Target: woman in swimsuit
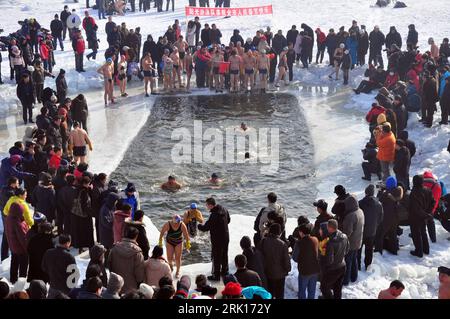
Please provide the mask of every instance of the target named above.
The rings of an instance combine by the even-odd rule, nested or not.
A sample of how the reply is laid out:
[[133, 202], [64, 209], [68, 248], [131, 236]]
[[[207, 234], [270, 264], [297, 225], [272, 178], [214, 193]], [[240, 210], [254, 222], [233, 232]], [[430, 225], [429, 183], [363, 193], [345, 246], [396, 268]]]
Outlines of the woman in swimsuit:
[[162, 248], [162, 243], [164, 235], [167, 233], [166, 238], [166, 252], [170, 268], [173, 272], [173, 258], [175, 254], [176, 272], [176, 278], [179, 278], [181, 265], [181, 261], [183, 246], [183, 236], [186, 240], [186, 250], [190, 250], [191, 247], [189, 234], [186, 226], [183, 222], [181, 216], [177, 215], [174, 215], [171, 221], [167, 222], [163, 227], [160, 233], [159, 244]]
[[335, 49], [334, 56], [334, 64], [335, 68], [331, 74], [330, 73], [329, 77], [331, 80], [334, 73], [336, 76], [336, 80], [338, 80], [339, 72], [342, 60], [344, 53], [345, 44], [343, 43], [341, 43], [338, 48]]
[[278, 65], [279, 72], [278, 77], [276, 84], [276, 87], [280, 87], [279, 82], [285, 78], [287, 66], [287, 56], [286, 56], [288, 49], [289, 48], [285, 47], [280, 55], [280, 61]]

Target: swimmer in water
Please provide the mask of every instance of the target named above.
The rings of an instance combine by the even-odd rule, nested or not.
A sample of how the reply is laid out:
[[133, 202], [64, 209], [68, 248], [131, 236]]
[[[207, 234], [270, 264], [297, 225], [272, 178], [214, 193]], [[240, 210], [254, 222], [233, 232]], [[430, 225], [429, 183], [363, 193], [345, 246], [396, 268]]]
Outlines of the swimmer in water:
[[176, 181], [175, 177], [171, 176], [169, 176], [167, 182], [161, 185], [161, 188], [166, 191], [173, 191], [171, 192], [177, 191], [181, 189], [182, 185]]
[[247, 123], [242, 122], [240, 127], [243, 131], [247, 131], [248, 127], [246, 124]]
[[245, 159], [250, 159], [250, 154], [251, 153], [247, 152], [245, 154]]
[[214, 173], [211, 176], [210, 180], [208, 181], [212, 184], [216, 184], [216, 185], [222, 182], [223, 181], [219, 178], [218, 174]]

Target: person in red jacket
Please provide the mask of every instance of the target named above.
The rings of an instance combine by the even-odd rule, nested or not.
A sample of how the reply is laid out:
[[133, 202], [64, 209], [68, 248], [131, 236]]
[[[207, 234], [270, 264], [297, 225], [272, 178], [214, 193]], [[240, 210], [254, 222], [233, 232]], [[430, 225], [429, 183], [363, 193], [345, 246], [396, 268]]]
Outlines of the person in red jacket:
[[[423, 187], [431, 190], [435, 201], [435, 204], [432, 211], [433, 217], [439, 204], [439, 201], [442, 195], [442, 191], [441, 186], [438, 180], [434, 176], [431, 171], [425, 171], [423, 175]], [[431, 241], [434, 243], [436, 242], [436, 232], [434, 218], [427, 221], [427, 225], [428, 233]]]
[[319, 64], [319, 56], [320, 58], [320, 64], [322, 64], [326, 47], [326, 34], [323, 32], [322, 32], [320, 28], [316, 28], [315, 32], [317, 36], [317, 47], [316, 64]]
[[122, 240], [125, 223], [126, 219], [131, 217], [132, 208], [131, 205], [127, 204], [123, 204], [121, 208], [121, 210], [118, 210], [114, 212], [113, 223], [113, 229], [114, 243], [120, 242]]
[[399, 75], [395, 70], [391, 69], [386, 78], [386, 80], [384, 84], [384, 87], [389, 90], [390, 90], [396, 86], [396, 85], [399, 80]]
[[41, 39], [39, 45], [40, 45], [39, 47], [41, 59], [45, 70], [48, 71], [49, 71], [49, 56], [50, 52], [49, 48], [46, 43], [43, 39]]
[[8, 217], [7, 215], [5, 229], [7, 239], [12, 255], [10, 269], [10, 282], [14, 284], [18, 279], [18, 277], [27, 277], [28, 261], [27, 248], [26, 235], [29, 229], [29, 228], [24, 219], [24, 210], [20, 203], [13, 203], [10, 207]]
[[85, 49], [85, 42], [80, 30], [77, 30], [74, 35], [72, 42], [72, 47], [74, 51], [75, 55], [75, 61], [76, 71], [79, 72], [85, 72], [83, 65], [83, 61]]
[[380, 114], [385, 114], [385, 108], [377, 103], [373, 103], [371, 108], [367, 114], [366, 115], [366, 120], [369, 124], [369, 132], [370, 130], [371, 134], [377, 125], [378, 124], [377, 119]]

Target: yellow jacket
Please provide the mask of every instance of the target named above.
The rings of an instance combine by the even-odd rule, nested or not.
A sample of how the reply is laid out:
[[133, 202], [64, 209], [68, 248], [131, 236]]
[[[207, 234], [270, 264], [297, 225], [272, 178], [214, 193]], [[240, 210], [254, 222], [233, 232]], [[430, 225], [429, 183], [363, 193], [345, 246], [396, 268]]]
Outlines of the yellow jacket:
[[22, 206], [24, 211], [24, 214], [23, 214], [25, 222], [30, 228], [34, 223], [34, 221], [27, 202], [21, 198], [17, 196], [12, 196], [7, 202], [3, 210], [3, 215], [8, 216], [10, 208], [13, 203], [16, 203]]
[[201, 224], [203, 224], [204, 220], [204, 219], [201, 213], [198, 209], [194, 209], [196, 210], [189, 210], [185, 212], [184, 216], [183, 221], [186, 225], [193, 220], [195, 220]]

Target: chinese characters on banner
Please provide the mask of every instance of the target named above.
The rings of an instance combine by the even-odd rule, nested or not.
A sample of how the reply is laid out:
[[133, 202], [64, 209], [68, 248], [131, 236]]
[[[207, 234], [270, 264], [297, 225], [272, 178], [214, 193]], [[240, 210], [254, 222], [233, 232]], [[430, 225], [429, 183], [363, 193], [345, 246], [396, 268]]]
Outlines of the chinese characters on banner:
[[185, 6], [185, 12], [186, 16], [243, 16], [262, 15], [271, 14], [273, 13], [272, 9], [272, 5], [268, 5], [264, 6], [251, 7], [233, 8], [211, 8], [195, 7]]

